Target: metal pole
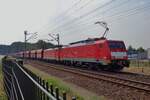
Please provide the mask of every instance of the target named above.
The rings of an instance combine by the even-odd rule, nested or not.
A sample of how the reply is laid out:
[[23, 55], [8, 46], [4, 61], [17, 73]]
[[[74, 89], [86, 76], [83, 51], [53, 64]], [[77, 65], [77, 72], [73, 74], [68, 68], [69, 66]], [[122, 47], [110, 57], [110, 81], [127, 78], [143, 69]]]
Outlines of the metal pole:
[[60, 38], [59, 34], [56, 34], [56, 36], [54, 36], [51, 34], [48, 35], [52, 38], [53, 38], [53, 41], [54, 39], [57, 43], [58, 53], [58, 61], [60, 61]]
[[[24, 31], [24, 35], [25, 35], [25, 41], [24, 41], [25, 42], [25, 47], [24, 47], [24, 56], [25, 56], [25, 52], [26, 52], [26, 42], [27, 42], [27, 31]], [[25, 58], [25, 57], [24, 57]]]
[[[24, 40], [25, 45], [24, 45], [24, 54], [27, 51], [27, 41], [28, 41], [36, 37], [35, 36], [37, 35], [37, 32], [34, 33], [29, 33], [27, 31], [24, 31], [24, 35], [25, 35], [25, 40]], [[31, 35], [29, 38], [27, 38], [27, 35]], [[31, 34], [32, 34], [32, 35]], [[25, 57], [24, 58], [25, 58]]]
[[41, 57], [43, 60], [44, 52], [44, 51], [46, 47], [45, 46], [45, 42], [43, 40], [42, 44], [42, 48]]
[[59, 34], [57, 34], [57, 38], [58, 46], [58, 61], [60, 61], [60, 39]]
[[58, 46], [59, 48], [60, 43], [60, 39], [59, 34], [57, 34], [57, 38]]

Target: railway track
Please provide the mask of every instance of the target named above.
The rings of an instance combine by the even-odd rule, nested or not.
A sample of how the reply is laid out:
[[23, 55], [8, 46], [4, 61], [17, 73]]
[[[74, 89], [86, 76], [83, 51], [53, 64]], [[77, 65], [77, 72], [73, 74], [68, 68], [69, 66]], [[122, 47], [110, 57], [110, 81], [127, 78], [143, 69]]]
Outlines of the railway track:
[[129, 79], [121, 78], [116, 76], [112, 76], [108, 74], [101, 73], [90, 71], [79, 69], [70, 67], [66, 67], [62, 65], [58, 65], [46, 63], [35, 61], [37, 62], [32, 62], [28, 63], [31, 64], [35, 66], [38, 65], [39, 67], [39, 65], [41, 66], [50, 67], [56, 70], [63, 71], [75, 74], [81, 76], [87, 77], [91, 79], [95, 79], [101, 81], [103, 81], [115, 84], [122, 86], [129, 87], [133, 89], [139, 90], [143, 90], [142, 91], [150, 93], [150, 83], [148, 83], [140, 81], [133, 80]]

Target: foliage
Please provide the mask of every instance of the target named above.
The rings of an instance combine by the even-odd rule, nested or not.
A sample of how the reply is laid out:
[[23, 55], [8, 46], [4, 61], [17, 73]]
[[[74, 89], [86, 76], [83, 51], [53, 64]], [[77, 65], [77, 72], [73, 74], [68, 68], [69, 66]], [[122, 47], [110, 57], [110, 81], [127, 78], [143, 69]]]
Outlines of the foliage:
[[137, 48], [133, 48], [130, 44], [128, 48], [129, 49], [127, 49], [129, 54], [142, 53], [146, 51], [143, 47], [140, 47], [136, 49]]
[[46, 41], [40, 40], [36, 43], [36, 48], [41, 48], [45, 49], [52, 48], [56, 47], [54, 44], [45, 42]]
[[130, 60], [130, 67], [134, 66], [135, 67], [150, 67], [150, 61], [148, 60]]
[[139, 47], [137, 50], [137, 52], [138, 52], [140, 53], [145, 52], [145, 48], [144, 50], [143, 47]]
[[[10, 45], [0, 45], [0, 54], [6, 54], [22, 51], [24, 51], [25, 45], [25, 43], [23, 42], [14, 42]], [[26, 46], [26, 50], [43, 49], [41, 48], [45, 49], [49, 48], [56, 47], [54, 44], [46, 42], [42, 40], [37, 41], [39, 42], [33, 43], [27, 43]]]
[[136, 51], [136, 49], [134, 48], [130, 45], [129, 44], [128, 51]]
[[7, 100], [6, 94], [5, 94], [3, 86], [3, 80], [2, 69], [1, 60], [2, 56], [0, 56], [0, 100]]

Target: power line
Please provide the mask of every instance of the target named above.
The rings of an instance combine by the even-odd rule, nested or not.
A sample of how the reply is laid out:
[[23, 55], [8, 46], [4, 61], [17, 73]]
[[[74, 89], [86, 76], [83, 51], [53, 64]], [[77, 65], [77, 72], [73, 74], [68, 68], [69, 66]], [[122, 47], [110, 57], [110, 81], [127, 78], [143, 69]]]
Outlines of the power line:
[[[78, 33], [82, 34], [83, 32], [85, 32], [87, 33], [95, 29], [97, 29], [97, 27], [90, 27], [90, 28], [86, 28], [93, 25], [91, 24], [86, 27], [85, 27], [80, 30], [78, 30], [73, 32], [70, 32], [70, 33], [75, 33], [75, 32], [78, 32]], [[133, 15], [138, 14], [138, 13], [143, 13], [143, 12], [140, 12], [138, 11], [131, 14], [126, 15], [126, 17], [120, 17], [120, 20], [123, 19]], [[113, 20], [113, 21], [109, 22], [109, 25], [110, 23], [114, 23], [117, 20], [118, 21], [118, 19]], [[147, 10], [149, 10], [148, 8], [150, 7], [147, 7]], [[66, 33], [65, 35], [67, 35]], [[79, 32], [78, 31], [79, 31]]]
[[80, 10], [84, 8], [90, 4], [90, 3], [94, 1], [95, 0], [89, 0], [88, 2], [79, 8], [75, 10], [75, 12]]
[[[76, 5], [77, 7], [78, 3], [79, 5], [82, 0], [77, 1], [75, 4], [74, 4], [61, 14], [57, 16], [59, 16], [59, 17], [58, 17], [53, 20], [52, 21], [56, 20], [60, 18], [61, 15], [62, 18], [62, 15], [69, 13], [69, 11], [71, 11]], [[43, 26], [43, 27], [47, 26], [49, 23]]]
[[[86, 21], [86, 23], [82, 24], [85, 25], [85, 24], [89, 23], [89, 20], [91, 20], [92, 17], [92, 20], [94, 21], [95, 19], [93, 19], [94, 18], [98, 16], [91, 16], [90, 18], [87, 19], [85, 19], [88, 20], [88, 21]], [[103, 13], [106, 12], [106, 13], [109, 12], [109, 10], [112, 10], [112, 8], [114, 9], [114, 8], [118, 8], [119, 6], [115, 6], [115, 7], [110, 8], [100, 13]], [[117, 14], [123, 13], [122, 12], [119, 12], [112, 15], [110, 15], [111, 18], [112, 16], [117, 16]], [[127, 3], [129, 0], [126, 1], [119, 4], [118, 5], [122, 6], [123, 4]], [[64, 27], [68, 27], [69, 25], [65, 25], [65, 26], [63, 26], [63, 29]], [[99, 19], [97, 18], [97, 20]], [[131, 9], [132, 10], [132, 9]], [[127, 11], [128, 11], [128, 10]], [[124, 12], [124, 11], [123, 11]], [[105, 18], [106, 18], [106, 17]], [[83, 21], [83, 20], [82, 20]], [[80, 21], [81, 22], [81, 21]]]
[[[139, 8], [130, 9], [130, 10], [128, 10], [128, 11], [127, 10], [122, 12], [118, 12], [118, 14], [116, 13], [112, 15], [106, 16], [106, 18], [109, 18], [109, 17], [112, 18], [112, 17], [118, 16], [118, 18], [124, 17], [122, 14], [124, 14], [127, 13], [128, 14], [127, 12], [129, 12], [130, 13], [130, 10], [132, 10], [132, 12], [134, 12], [133, 14], [131, 14], [131, 15], [134, 15], [135, 11], [139, 12], [138, 10], [139, 10]], [[122, 14], [119, 13], [122, 13]], [[119, 16], [119, 15], [121, 15]], [[127, 12], [126, 12], [127, 11]], [[130, 14], [129, 14], [130, 15]], [[89, 23], [89, 22], [88, 23]]]
[[[108, 4], [110, 4], [114, 1], [115, 1], [117, 0], [113, 0], [109, 2], [108, 2], [101, 6], [100, 6], [90, 12], [95, 12], [95, 11], [100, 9], [101, 8], [106, 7], [104, 6], [108, 6]], [[87, 17], [86, 15], [87, 13], [85, 14], [80, 16], [81, 17], [82, 16], [82, 18]], [[82, 20], [80, 18], [78, 19], [74, 19], [74, 23], [76, 20]], [[88, 11], [89, 15], [90, 13]], [[72, 21], [71, 19], [70, 23]], [[66, 26], [68, 26], [67, 24]], [[89, 0], [89, 2], [90, 2], [90, 1]], [[86, 4], [85, 3], [85, 5], [86, 5]], [[66, 23], [65, 22], [65, 24], [66, 24]]]
[[64, 15], [68, 13], [75, 7], [79, 4], [80, 4], [82, 0], [80, 0], [74, 4], [66, 10], [66, 11], [59, 15], [59, 17], [54, 20], [56, 20], [60, 18], [60, 15], [62, 17]]
[[[85, 4], [79, 8], [74, 11], [74, 12], [78, 12], [80, 10], [84, 8], [92, 2], [95, 0], [91, 0], [89, 1]], [[73, 8], [74, 7], [78, 5], [81, 1], [81, 0], [78, 2], [72, 7], [67, 10], [69, 10], [71, 11]], [[68, 11], [66, 12], [69, 13]], [[60, 16], [62, 16], [61, 14]], [[56, 21], [58, 22], [58, 20]], [[72, 9], [71, 10], [71, 8], [72, 8]], [[59, 23], [57, 23], [57, 24], [58, 24]], [[48, 28], [49, 28], [49, 27], [48, 26]]]
[[[149, 6], [149, 5], [145, 7], [137, 7], [139, 8], [136, 7], [132, 9], [128, 10], [127, 10], [113, 14], [114, 15], [107, 16], [104, 18], [109, 18], [110, 16], [111, 19], [116, 16], [119, 18], [120, 17], [124, 17], [124, 14], [130, 14], [131, 13], [132, 15], [132, 11], [134, 14], [134, 11], [138, 11], [138, 12], [143, 9], [147, 9]], [[84, 24], [80, 24], [80, 26], [83, 26], [87, 24], [88, 23], [82, 23]], [[120, 16], [119, 17], [119, 15], [120, 15]], [[89, 21], [88, 22], [89, 24]], [[92, 22], [91, 21], [91, 23], [92, 23]]]
[[98, 10], [107, 6], [113, 2], [117, 0], [112, 0], [104, 4], [103, 5], [96, 8], [91, 11], [86, 13], [82, 15], [77, 17], [77, 18], [72, 19], [72, 20], [65, 23], [57, 27], [52, 30], [53, 31], [59, 28], [60, 27], [64, 26], [71, 23], [75, 21], [83, 18], [88, 16]]
[[[121, 16], [120, 19], [126, 18], [130, 16], [132, 16], [136, 14], [143, 13], [142, 11], [141, 13], [142, 10], [147, 11], [145, 10], [149, 10], [150, 6], [145, 6], [147, 7], [143, 7], [140, 9], [136, 9], [136, 13], [135, 11], [132, 13], [127, 14], [125, 17]], [[97, 28], [95, 26], [94, 28], [90, 29], [92, 28], [87, 28], [85, 32], [84, 28], [83, 31], [80, 31], [80, 35], [81, 34], [84, 32], [89, 33], [87, 32], [91, 32], [91, 31], [96, 29], [97, 31]], [[111, 23], [115, 22], [115, 20], [111, 22]], [[118, 20], [117, 19], [117, 21], [118, 21]]]
[[[149, 10], [150, 6], [148, 6], [142, 9], [136, 10], [136, 12], [125, 14], [127, 15], [121, 16], [116, 20], [118, 20], [129, 17], [130, 16], [132, 16], [136, 14], [142, 13], [144, 13], [140, 11], [142, 10], [146, 10], [144, 11]], [[113, 21], [113, 20], [112, 19], [112, 21]]]
[[[128, 2], [129, 0], [122, 2], [115, 6], [106, 10], [100, 13], [103, 13], [107, 11], [108, 12], [107, 10], [111, 10], [115, 8], [117, 8], [122, 5]], [[69, 26], [69, 25], [64, 24], [66, 25], [64, 25], [63, 23], [63, 28]], [[94, 17], [96, 16], [90, 16], [92, 17], [88, 18], [89, 19]], [[82, 19], [80, 17], [77, 21], [80, 20]], [[55, 31], [57, 29], [56, 27]], [[74, 21], [75, 22], [76, 22], [76, 20]], [[87, 17], [86, 15], [85, 17]], [[68, 23], [67, 22], [67, 24], [68, 24]]]

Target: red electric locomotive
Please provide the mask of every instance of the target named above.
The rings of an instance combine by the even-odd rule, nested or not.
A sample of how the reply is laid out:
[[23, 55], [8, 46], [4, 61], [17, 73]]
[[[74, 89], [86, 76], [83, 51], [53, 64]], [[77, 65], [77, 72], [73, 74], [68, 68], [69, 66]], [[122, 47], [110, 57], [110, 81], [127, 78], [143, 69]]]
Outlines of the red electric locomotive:
[[40, 49], [41, 50], [36, 50], [28, 51], [24, 53], [24, 57], [28, 58], [37, 59], [47, 60], [51, 61], [55, 61], [63, 63], [69, 65], [89, 65], [88, 67], [92, 65], [92, 67], [97, 68], [97, 67], [104, 70], [120, 70], [124, 68], [129, 66], [129, 63], [127, 55], [127, 51], [125, 45], [123, 41], [112, 40], [108, 40], [104, 38], [95, 38], [93, 39], [89, 39], [76, 42], [72, 43], [66, 46], [64, 46], [58, 49], [59, 48], [48, 49], [44, 50]]
[[43, 54], [43, 59], [50, 60], [55, 60], [66, 64], [81, 65], [93, 65], [93, 67], [98, 67], [105, 70], [120, 70], [124, 67], [128, 67], [129, 65], [128, 59], [127, 56], [127, 52], [123, 41], [109, 40], [105, 39], [101, 39], [95, 38], [97, 39], [91, 39], [75, 42], [70, 44], [70, 45], [62, 47], [63, 48], [57, 49], [50, 49], [44, 50], [42, 56]]

